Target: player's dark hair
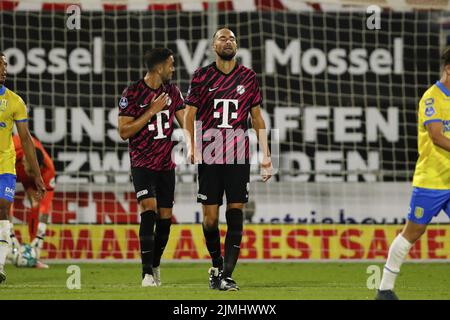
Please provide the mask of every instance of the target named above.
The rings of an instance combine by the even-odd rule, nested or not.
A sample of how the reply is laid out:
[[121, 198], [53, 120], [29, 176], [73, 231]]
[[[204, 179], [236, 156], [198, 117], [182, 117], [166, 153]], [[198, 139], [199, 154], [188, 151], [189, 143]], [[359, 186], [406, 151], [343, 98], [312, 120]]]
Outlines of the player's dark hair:
[[442, 53], [441, 58], [441, 62], [444, 67], [450, 64], [450, 46], [447, 46]]
[[42, 151], [38, 148], [36, 148], [36, 154], [37, 160], [39, 167], [43, 166], [44, 162], [44, 155]]
[[237, 36], [235, 32], [228, 27], [227, 26], [217, 29], [213, 35], [213, 42], [216, 38], [216, 34], [217, 36], [218, 31], [225, 29], [227, 29], [231, 31], [232, 31], [235, 36], [236, 42], [237, 40]]
[[145, 53], [144, 58], [144, 63], [148, 71], [152, 71], [156, 65], [157, 65], [163, 62], [171, 56], [173, 55], [173, 51], [167, 48], [156, 48], [149, 50]]
[[5, 56], [5, 54], [4, 53], [0, 51], [0, 56]]

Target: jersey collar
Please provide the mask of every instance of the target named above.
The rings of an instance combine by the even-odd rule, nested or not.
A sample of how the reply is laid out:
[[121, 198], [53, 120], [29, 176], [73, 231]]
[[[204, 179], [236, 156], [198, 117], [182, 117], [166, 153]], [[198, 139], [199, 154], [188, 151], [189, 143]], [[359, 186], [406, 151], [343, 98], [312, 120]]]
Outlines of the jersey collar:
[[439, 81], [436, 81], [436, 85], [446, 96], [450, 96], [450, 92], [444, 85], [444, 84]]
[[212, 64], [215, 70], [225, 76], [229, 76], [229, 75], [233, 74], [233, 73], [239, 66], [239, 64], [237, 60], [234, 67], [229, 73], [226, 74], [221, 71], [217, 66], [215, 60]]
[[4, 85], [0, 87], [0, 95], [4, 95], [6, 91], [6, 87]]

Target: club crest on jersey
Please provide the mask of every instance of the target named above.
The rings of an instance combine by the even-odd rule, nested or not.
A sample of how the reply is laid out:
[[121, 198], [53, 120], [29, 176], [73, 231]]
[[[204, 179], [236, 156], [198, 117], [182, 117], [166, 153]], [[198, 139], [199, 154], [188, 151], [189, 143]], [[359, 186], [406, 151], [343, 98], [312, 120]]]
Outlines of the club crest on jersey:
[[119, 104], [120, 108], [125, 109], [128, 105], [128, 101], [126, 97], [122, 97], [120, 100]]
[[170, 106], [172, 104], [172, 100], [169, 96], [167, 102], [167, 106]]
[[426, 107], [425, 110], [425, 115], [428, 117], [430, 117], [435, 114], [434, 103], [434, 98], [428, 98], [424, 100], [424, 103]]
[[428, 117], [430, 117], [434, 115], [435, 114], [435, 110], [433, 106], [430, 106], [426, 107], [425, 111], [425, 115]]
[[0, 111], [5, 111], [7, 107], [8, 101], [5, 99], [1, 99], [0, 104]]
[[236, 89], [237, 90], [237, 94], [238, 93], [241, 95], [245, 93], [245, 87], [242, 85], [238, 85]]

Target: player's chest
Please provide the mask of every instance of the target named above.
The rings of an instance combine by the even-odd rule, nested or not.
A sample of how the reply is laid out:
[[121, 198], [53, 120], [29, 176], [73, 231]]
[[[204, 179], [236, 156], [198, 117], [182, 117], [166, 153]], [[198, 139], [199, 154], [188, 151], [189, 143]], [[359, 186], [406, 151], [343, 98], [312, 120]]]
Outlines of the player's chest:
[[230, 99], [237, 100], [240, 102], [244, 102], [251, 95], [250, 89], [248, 83], [244, 84], [239, 79], [233, 80], [225, 78], [220, 80], [212, 80], [207, 83], [203, 91], [203, 95], [206, 100], [212, 101], [216, 99]]
[[6, 121], [12, 121], [13, 113], [12, 106], [7, 99], [1, 98], [0, 101], [0, 128], [5, 127], [6, 127]]
[[[140, 116], [142, 114], [151, 107], [152, 101], [157, 98], [157, 97], [163, 93], [163, 91], [153, 92], [155, 91], [151, 91], [149, 92], [144, 92], [140, 94], [137, 98], [136, 103], [136, 107]], [[164, 113], [167, 117], [172, 117], [175, 111], [176, 106], [175, 105], [175, 98], [169, 95], [167, 104], [160, 113]]]

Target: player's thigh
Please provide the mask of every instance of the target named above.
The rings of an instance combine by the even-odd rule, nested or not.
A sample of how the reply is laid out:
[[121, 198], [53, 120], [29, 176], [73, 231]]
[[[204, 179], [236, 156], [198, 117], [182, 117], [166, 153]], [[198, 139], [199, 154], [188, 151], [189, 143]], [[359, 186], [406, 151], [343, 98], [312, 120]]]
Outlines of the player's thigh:
[[224, 181], [227, 204], [231, 205], [235, 207], [248, 202], [249, 195], [250, 177], [250, 164], [235, 164], [231, 165], [224, 165], [224, 173], [225, 181]]
[[175, 170], [169, 170], [165, 171], [161, 171], [157, 172], [156, 194], [157, 204], [158, 210], [160, 214], [160, 217], [164, 219], [172, 217], [172, 210], [174, 202], [175, 184]]
[[11, 207], [14, 200], [16, 185], [16, 179], [15, 175], [9, 174], [2, 174], [0, 177], [0, 220], [8, 220]]
[[450, 218], [450, 190], [448, 190], [447, 196], [447, 200], [444, 210], [448, 217]]
[[416, 224], [425, 225], [429, 224], [433, 217], [438, 215], [440, 211], [444, 209], [448, 201], [448, 193], [444, 190], [439, 190], [420, 188], [414, 187], [412, 193], [409, 211], [408, 216], [408, 220]]
[[137, 200], [139, 204], [140, 210], [141, 212], [151, 210], [156, 211], [157, 207], [156, 198], [156, 191], [157, 173], [152, 170], [144, 168], [132, 168], [131, 171], [132, 178]]
[[213, 165], [202, 164], [198, 164], [198, 189], [197, 202], [201, 203], [205, 206], [213, 205], [217, 205], [219, 206], [223, 204], [224, 186], [224, 175], [222, 169], [223, 165], [211, 164]]

